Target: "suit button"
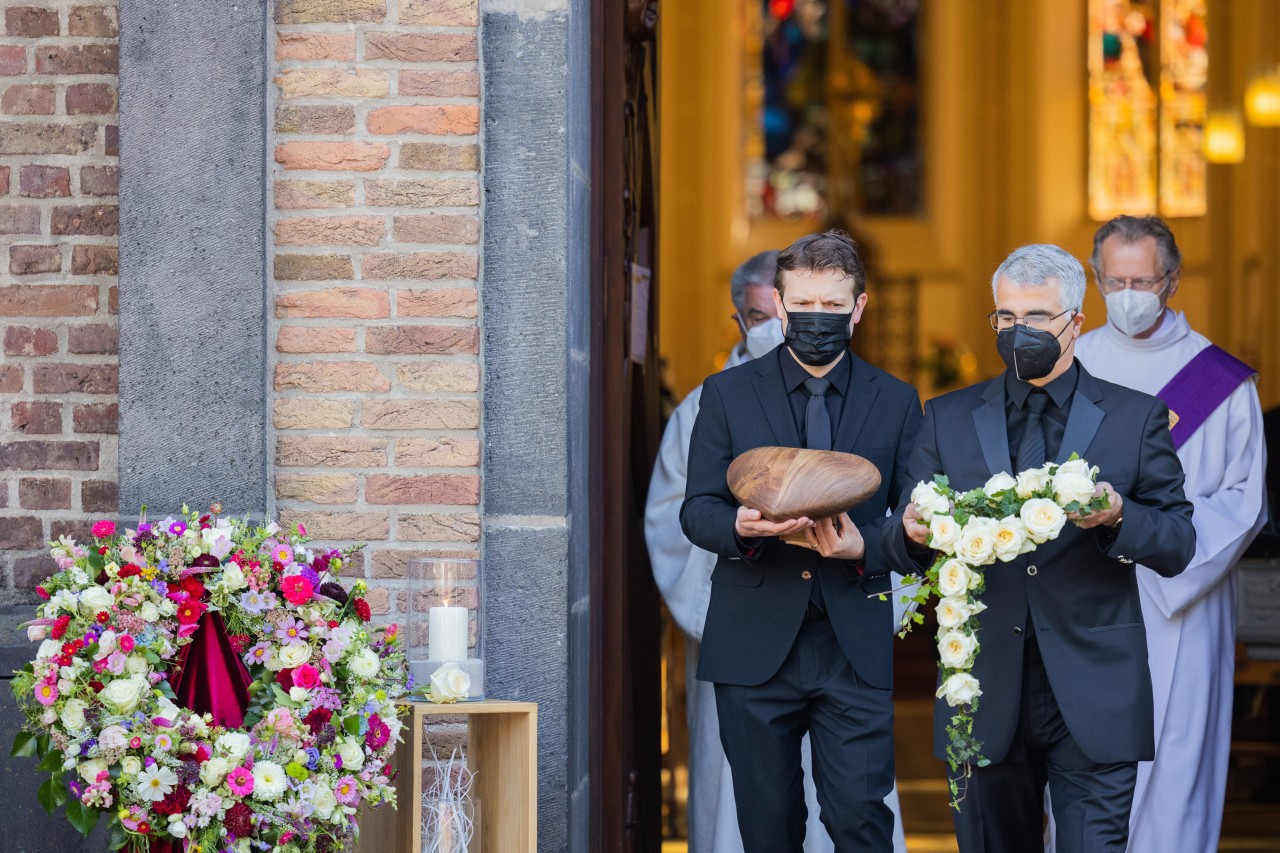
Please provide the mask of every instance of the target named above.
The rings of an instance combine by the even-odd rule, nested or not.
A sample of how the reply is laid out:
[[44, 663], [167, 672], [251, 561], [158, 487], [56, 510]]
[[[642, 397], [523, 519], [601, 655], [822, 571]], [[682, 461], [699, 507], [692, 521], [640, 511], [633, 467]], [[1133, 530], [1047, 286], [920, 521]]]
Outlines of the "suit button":
[[1027, 569], [1027, 574], [1030, 576], [1035, 576], [1038, 571], [1037, 567], [1034, 565], [1030, 565]]
[[802, 571], [802, 578], [806, 580], [810, 580], [812, 578], [812, 574], [809, 570]]
[[1019, 627], [1015, 627], [1011, 630], [1015, 636], [1021, 636], [1023, 633], [1023, 629]]

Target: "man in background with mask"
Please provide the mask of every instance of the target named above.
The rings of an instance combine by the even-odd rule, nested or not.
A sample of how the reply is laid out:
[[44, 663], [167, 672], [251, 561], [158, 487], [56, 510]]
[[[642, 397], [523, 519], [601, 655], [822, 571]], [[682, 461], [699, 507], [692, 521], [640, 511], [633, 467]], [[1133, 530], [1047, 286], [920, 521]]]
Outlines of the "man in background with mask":
[[1169, 578], [1140, 565], [1137, 572], [1154, 691], [1156, 760], [1139, 764], [1128, 850], [1141, 853], [1217, 851], [1225, 791], [1232, 712], [1236, 614], [1236, 563], [1266, 521], [1265, 481], [1266, 453], [1255, 371], [1192, 330], [1184, 314], [1166, 307], [1180, 285], [1180, 252], [1168, 225], [1156, 216], [1120, 216], [1103, 225], [1095, 234], [1092, 264], [1099, 289], [1106, 301], [1108, 324], [1080, 338], [1077, 351], [1082, 364], [1097, 377], [1160, 397], [1176, 419], [1170, 435], [1186, 474], [1185, 492], [1193, 504], [1197, 549], [1185, 572]]
[[[1154, 756], [1151, 684], [1135, 571], [1138, 562], [1169, 578], [1183, 571], [1196, 549], [1191, 506], [1182, 493], [1183, 474], [1169, 434], [1168, 407], [1152, 396], [1097, 379], [1074, 359], [1075, 342], [1083, 327], [1084, 272], [1079, 262], [1057, 246], [1033, 245], [1014, 250], [992, 277], [995, 310], [989, 316], [1006, 371], [997, 378], [930, 400], [910, 467], [911, 483], [943, 474], [958, 492], [982, 486], [995, 474], [1022, 472], [1078, 454], [1100, 470], [1096, 494], [1109, 496], [1110, 508], [1076, 519], [1035, 551], [985, 572], [980, 652], [972, 669], [982, 688], [971, 731], [989, 765], [973, 767], [955, 821], [960, 853], [1024, 853], [1042, 848], [1044, 791], [1051, 789], [1059, 853], [1124, 853], [1138, 762]], [[934, 557], [918, 507], [907, 498], [885, 533], [884, 551], [901, 571], [927, 567]], [[935, 756], [945, 759], [952, 709], [940, 695], [935, 711]]]
[[[866, 303], [864, 266], [852, 240], [841, 231], [805, 236], [778, 255], [773, 300], [782, 318], [784, 346], [706, 379], [690, 443], [686, 495], [679, 518], [690, 542], [716, 555], [697, 677], [714, 684], [721, 741], [729, 762], [743, 847], [750, 853], [799, 853], [807, 823], [800, 742], [809, 733], [820, 818], [839, 853], [891, 851], [894, 819], [884, 800], [893, 786], [892, 705], [892, 605], [877, 595], [891, 586], [878, 535], [905, 484], [906, 463], [920, 420], [920, 404], [913, 388], [853, 356], [848, 345]], [[877, 494], [837, 518], [769, 522], [737, 502], [726, 484], [727, 467], [741, 453], [763, 446], [805, 447], [856, 453], [876, 464], [883, 480]], [[781, 541], [785, 535], [803, 536], [808, 548]]]
[[[686, 637], [686, 697], [690, 739], [688, 812], [690, 853], [742, 853], [744, 848], [735, 809], [730, 768], [721, 745], [713, 685], [696, 679], [700, 647], [711, 589], [711, 576], [717, 556], [692, 544], [680, 530], [679, 511], [685, 496], [689, 444], [703, 389], [699, 385], [677, 406], [665, 428], [648, 492], [645, 517], [645, 534], [655, 579], [671, 615]], [[773, 298], [777, 251], [765, 251], [751, 257], [734, 271], [731, 280], [731, 297], [741, 338], [724, 366], [726, 370], [756, 358], [770, 356], [783, 341], [782, 327]], [[805, 735], [800, 749], [805, 776], [805, 799], [808, 815], [804, 847], [805, 853], [827, 853], [834, 848], [819, 819], [816, 790], [813, 784], [809, 737]], [[906, 853], [895, 787], [885, 801], [895, 815], [894, 853]]]

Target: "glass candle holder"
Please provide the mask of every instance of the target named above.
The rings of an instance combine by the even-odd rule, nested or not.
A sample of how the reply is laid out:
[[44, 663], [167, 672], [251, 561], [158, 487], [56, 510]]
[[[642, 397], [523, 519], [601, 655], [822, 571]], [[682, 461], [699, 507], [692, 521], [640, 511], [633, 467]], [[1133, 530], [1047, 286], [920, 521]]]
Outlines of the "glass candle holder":
[[422, 853], [482, 853], [481, 842], [481, 802], [470, 798], [460, 799], [443, 799], [424, 795], [422, 799]]
[[[453, 678], [440, 682], [440, 687], [449, 700], [482, 698], [484, 694], [482, 585], [482, 560], [423, 557], [410, 559], [407, 568], [409, 615], [411, 630], [410, 669], [416, 685], [426, 686], [442, 668], [451, 663], [467, 675], [467, 679]], [[469, 681], [464, 696], [452, 695], [465, 681]]]

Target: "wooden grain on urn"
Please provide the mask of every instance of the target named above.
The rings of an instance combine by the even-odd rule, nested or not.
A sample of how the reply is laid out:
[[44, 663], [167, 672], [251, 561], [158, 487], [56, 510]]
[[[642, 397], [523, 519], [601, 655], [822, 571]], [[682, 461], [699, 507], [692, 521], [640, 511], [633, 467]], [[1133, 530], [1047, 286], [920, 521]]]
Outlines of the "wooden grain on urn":
[[845, 512], [872, 496], [880, 487], [881, 477], [875, 465], [863, 457], [843, 452], [781, 447], [760, 447], [742, 454], [733, 461], [728, 470], [727, 481], [732, 492], [741, 504], [761, 512], [763, 518], [776, 522], [805, 517], [815, 520]]

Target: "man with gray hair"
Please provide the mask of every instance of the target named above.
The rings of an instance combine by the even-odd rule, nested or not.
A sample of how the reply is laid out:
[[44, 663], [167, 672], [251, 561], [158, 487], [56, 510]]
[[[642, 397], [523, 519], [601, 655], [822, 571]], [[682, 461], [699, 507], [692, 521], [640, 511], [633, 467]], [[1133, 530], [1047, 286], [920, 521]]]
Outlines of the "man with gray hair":
[[[1168, 578], [1183, 572], [1196, 549], [1190, 504], [1183, 495], [1183, 472], [1169, 435], [1169, 409], [1155, 397], [1096, 379], [1073, 356], [1083, 325], [1084, 271], [1078, 261], [1057, 246], [1033, 245], [1014, 250], [992, 277], [995, 310], [988, 315], [1006, 371], [997, 378], [929, 401], [910, 468], [910, 479], [926, 482], [943, 473], [958, 492], [980, 487], [991, 477], [1063, 462], [1075, 452], [1100, 469], [1096, 494], [1109, 497], [1110, 508], [1079, 518], [1033, 552], [985, 572], [980, 653], [972, 669], [983, 690], [973, 712], [973, 734], [988, 765], [973, 767], [955, 820], [960, 852], [1001, 851], [1020, 853], [1041, 849], [1045, 787], [1051, 790], [1059, 853], [1124, 852], [1138, 763], [1154, 753], [1151, 682], [1135, 572], [1137, 562]], [[885, 550], [899, 571], [927, 568], [934, 556], [918, 507], [905, 498], [894, 523], [884, 529]], [[935, 713], [935, 754], [946, 759], [951, 708], [940, 698]]]

